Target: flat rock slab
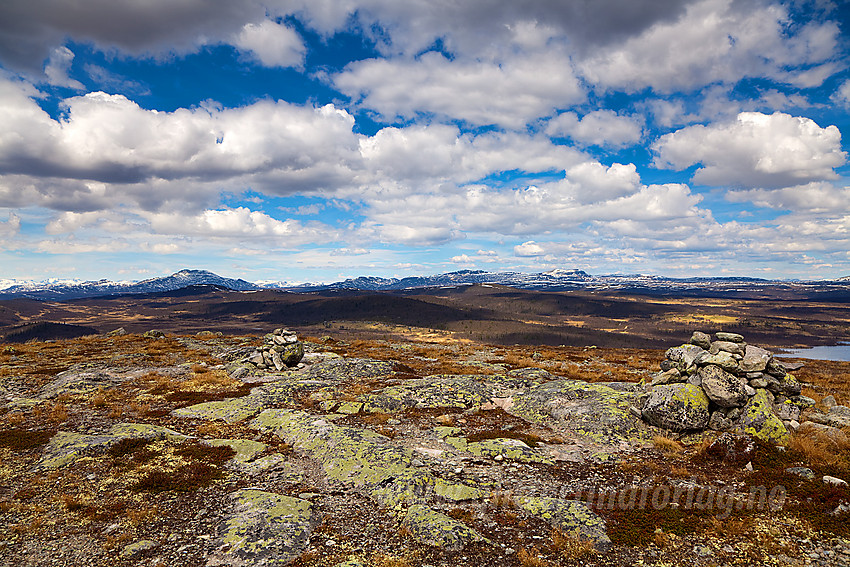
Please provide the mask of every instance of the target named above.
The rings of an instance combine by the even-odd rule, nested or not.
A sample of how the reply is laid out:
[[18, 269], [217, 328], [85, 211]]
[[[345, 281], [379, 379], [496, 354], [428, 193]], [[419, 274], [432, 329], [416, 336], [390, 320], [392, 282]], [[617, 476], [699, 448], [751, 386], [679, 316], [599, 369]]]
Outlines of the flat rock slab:
[[467, 544], [486, 541], [478, 532], [453, 518], [422, 505], [415, 505], [410, 507], [404, 519], [403, 524], [414, 539], [427, 545], [457, 551], [463, 549]]
[[232, 507], [229, 516], [219, 528], [219, 541], [221, 548], [206, 562], [209, 567], [226, 565], [236, 567], [266, 567], [286, 565], [302, 554], [309, 544], [309, 538], [313, 528], [318, 522], [318, 517], [309, 501], [260, 490], [244, 489], [231, 494]]
[[610, 384], [601, 384], [572, 380], [556, 380], [535, 386], [513, 396], [513, 404], [507, 412], [532, 423], [549, 427], [557, 431], [578, 436], [588, 441], [609, 446], [628, 446], [651, 439], [652, 434], [643, 422], [628, 409], [637, 402], [638, 393], [631, 391], [633, 387], [615, 388]]

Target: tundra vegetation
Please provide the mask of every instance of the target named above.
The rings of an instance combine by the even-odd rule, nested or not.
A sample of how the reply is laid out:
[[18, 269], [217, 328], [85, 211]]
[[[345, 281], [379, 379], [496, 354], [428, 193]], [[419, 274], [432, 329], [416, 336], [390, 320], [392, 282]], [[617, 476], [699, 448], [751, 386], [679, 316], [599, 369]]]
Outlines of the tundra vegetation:
[[0, 555], [8, 565], [284, 565], [305, 566], [528, 565], [834, 565], [850, 562], [850, 490], [850, 444], [840, 408], [850, 405], [850, 363], [810, 361], [794, 373], [802, 395], [817, 402], [794, 420], [805, 425], [838, 416], [832, 425], [800, 427], [779, 444], [754, 437], [709, 429], [673, 431], [651, 425], [634, 412], [665, 359], [665, 349], [485, 344], [431, 329], [376, 338], [378, 323], [358, 340], [354, 332], [300, 335], [303, 359], [268, 365], [276, 334], [247, 335], [147, 333], [120, 333], [0, 345]]

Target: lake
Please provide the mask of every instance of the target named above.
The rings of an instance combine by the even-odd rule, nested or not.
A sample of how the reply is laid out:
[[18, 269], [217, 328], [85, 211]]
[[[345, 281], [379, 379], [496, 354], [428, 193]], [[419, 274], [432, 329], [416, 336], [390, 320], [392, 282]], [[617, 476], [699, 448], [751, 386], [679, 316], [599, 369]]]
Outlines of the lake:
[[803, 349], [790, 349], [775, 356], [779, 357], [797, 357], [822, 360], [839, 361], [850, 361], [850, 343], [843, 343], [838, 345], [828, 346], [820, 346]]

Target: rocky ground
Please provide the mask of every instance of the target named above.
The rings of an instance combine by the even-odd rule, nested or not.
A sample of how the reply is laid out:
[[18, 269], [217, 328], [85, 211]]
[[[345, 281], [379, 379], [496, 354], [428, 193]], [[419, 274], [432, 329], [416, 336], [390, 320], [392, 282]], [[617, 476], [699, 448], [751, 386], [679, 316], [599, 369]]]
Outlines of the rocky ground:
[[[354, 341], [303, 337], [295, 348], [293, 335], [229, 336], [208, 332], [182, 337], [153, 332], [0, 346], [0, 562], [4, 565], [294, 565], [298, 566], [615, 565], [850, 565], [850, 489], [850, 445], [842, 413], [850, 399], [850, 363], [811, 363], [796, 373], [799, 394], [818, 403], [787, 423], [814, 424], [788, 433], [781, 446], [749, 436], [709, 430], [673, 432], [646, 423], [641, 410], [658, 375], [664, 351], [567, 347], [495, 347], [468, 342]], [[713, 396], [704, 418], [718, 407]]]

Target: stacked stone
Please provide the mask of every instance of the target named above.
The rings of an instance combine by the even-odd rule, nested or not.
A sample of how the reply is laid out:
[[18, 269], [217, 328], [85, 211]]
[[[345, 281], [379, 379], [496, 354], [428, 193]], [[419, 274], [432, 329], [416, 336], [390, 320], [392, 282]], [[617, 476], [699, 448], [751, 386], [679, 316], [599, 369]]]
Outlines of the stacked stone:
[[642, 412], [644, 419], [654, 425], [677, 431], [706, 429], [738, 431], [777, 442], [787, 437], [788, 429], [797, 429], [800, 412], [814, 404], [814, 400], [801, 395], [801, 385], [781, 362], [775, 359], [769, 351], [746, 343], [742, 334], [717, 332], [713, 341], [710, 335], [696, 331], [687, 344], [667, 349], [660, 373], [654, 376]]
[[264, 336], [264, 344], [257, 349], [245, 360], [260, 369], [266, 369], [273, 368], [280, 371], [288, 367], [293, 367], [298, 365], [304, 355], [304, 349], [295, 332], [280, 328]]

